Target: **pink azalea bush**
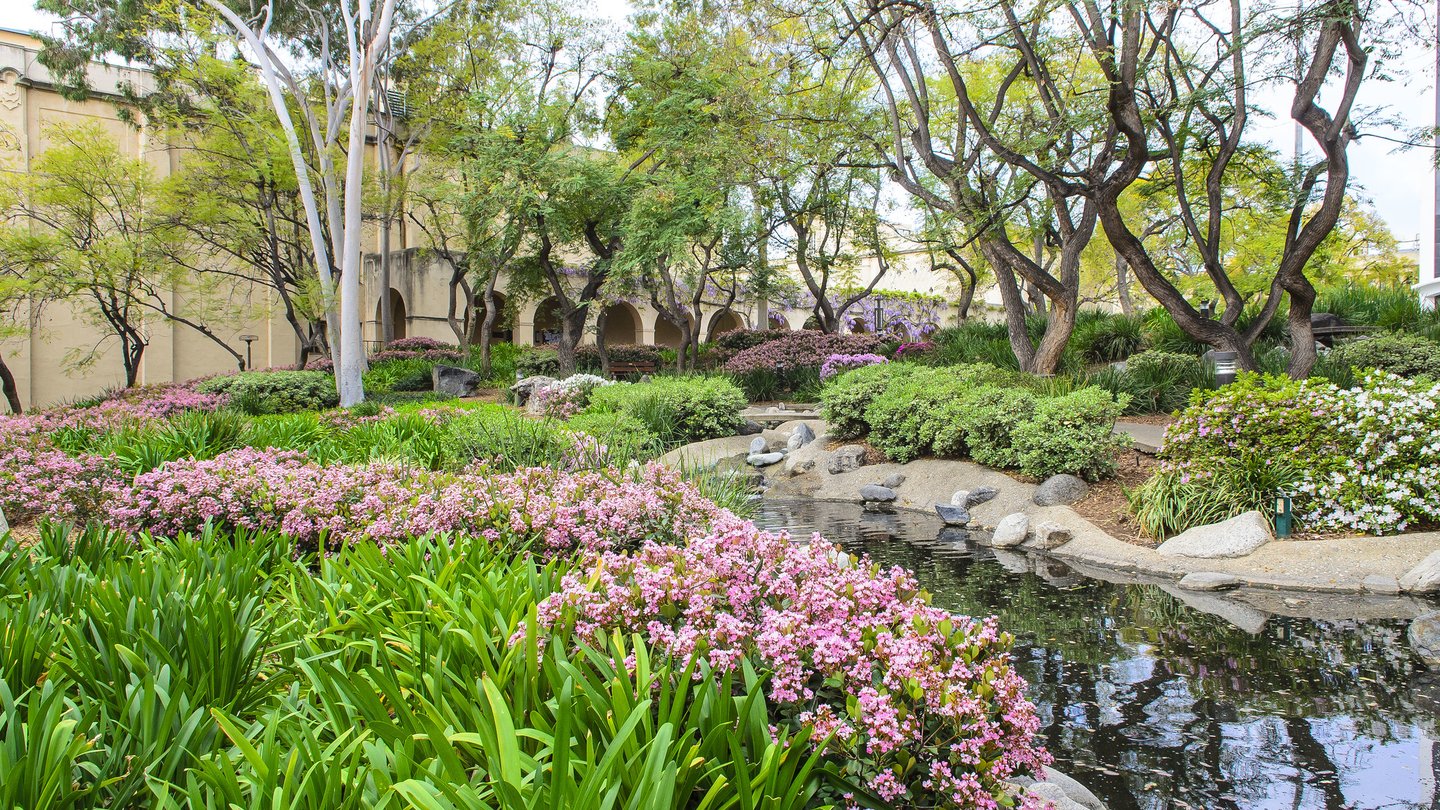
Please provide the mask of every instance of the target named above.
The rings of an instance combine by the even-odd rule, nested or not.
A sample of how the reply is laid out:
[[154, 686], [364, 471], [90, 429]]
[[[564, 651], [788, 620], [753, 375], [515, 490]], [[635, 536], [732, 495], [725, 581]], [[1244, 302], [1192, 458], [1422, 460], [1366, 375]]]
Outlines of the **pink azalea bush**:
[[932, 606], [909, 572], [849, 557], [817, 536], [805, 544], [727, 515], [682, 546], [649, 540], [633, 553], [602, 552], [564, 578], [561, 590], [541, 602], [538, 617], [544, 629], [588, 641], [615, 631], [639, 634], [651, 645], [682, 657], [699, 656], [720, 672], [736, 670], [747, 659], [772, 673], [767, 694], [791, 726], [811, 725], [826, 736], [835, 756], [859, 764], [870, 789], [886, 801], [915, 806], [994, 808], [1006, 806], [1004, 779], [1034, 772], [1049, 761], [1038, 741], [1039, 721], [1007, 652], [1013, 640], [990, 620], [974, 621]]
[[821, 368], [820, 375], [821, 380], [828, 380], [846, 371], [866, 366], [883, 364], [889, 362], [884, 356], [870, 353], [864, 354], [836, 354], [828, 356]]
[[910, 361], [917, 360], [932, 353], [938, 348], [936, 343], [929, 341], [921, 341], [917, 342], [906, 342], [897, 347], [893, 357], [898, 361], [903, 360]]
[[806, 330], [784, 333], [777, 339], [767, 341], [740, 351], [726, 363], [724, 371], [737, 375], [763, 371], [778, 372], [804, 368], [819, 369], [827, 358], [836, 354], [861, 354], [875, 351], [883, 343], [880, 337], [867, 334], [827, 334], [819, 331]]
[[536, 542], [546, 554], [557, 555], [580, 549], [603, 551], [635, 546], [648, 539], [680, 537], [704, 530], [721, 512], [676, 472], [657, 464], [642, 468], [635, 479], [600, 471], [573, 473], [537, 467], [501, 475], [479, 467], [460, 473], [435, 472], [401, 464], [319, 465], [294, 452], [243, 448], [206, 461], [176, 461], [135, 477], [133, 484], [110, 487], [103, 519], [114, 528], [168, 535], [200, 529], [208, 520], [224, 528], [280, 530], [311, 546], [361, 542], [394, 543], [430, 533], [464, 533], [517, 544]]

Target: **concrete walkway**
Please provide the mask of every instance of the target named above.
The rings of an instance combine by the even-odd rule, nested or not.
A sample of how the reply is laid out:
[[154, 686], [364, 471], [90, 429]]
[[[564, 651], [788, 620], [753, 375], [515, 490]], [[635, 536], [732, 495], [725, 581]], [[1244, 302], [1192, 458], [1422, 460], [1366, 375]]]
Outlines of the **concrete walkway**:
[[1164, 426], [1131, 422], [1121, 420], [1116, 422], [1114, 429], [1115, 434], [1128, 434], [1132, 440], [1132, 445], [1135, 450], [1151, 455], [1157, 455], [1163, 447]]

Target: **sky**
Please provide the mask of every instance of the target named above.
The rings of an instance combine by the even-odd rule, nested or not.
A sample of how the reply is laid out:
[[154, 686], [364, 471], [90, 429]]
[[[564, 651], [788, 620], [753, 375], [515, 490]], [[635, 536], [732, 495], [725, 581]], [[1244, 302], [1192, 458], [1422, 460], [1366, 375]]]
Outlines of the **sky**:
[[[1435, 174], [1432, 148], [1405, 149], [1378, 137], [1364, 137], [1364, 128], [1361, 139], [1351, 146], [1352, 194], [1368, 201], [1402, 242], [1421, 241], [1421, 278], [1435, 278], [1433, 241], [1428, 226], [1435, 215]], [[1434, 49], [1414, 49], [1392, 71], [1402, 77], [1392, 82], [1368, 82], [1361, 90], [1361, 101], [1368, 106], [1385, 108], [1386, 113], [1400, 119], [1401, 130], [1378, 130], [1378, 134], [1402, 139], [1407, 132], [1433, 124], [1436, 115]], [[1252, 122], [1253, 139], [1269, 142], [1286, 157], [1293, 153], [1294, 125], [1288, 114], [1286, 93], [1276, 91], [1258, 103], [1274, 108], [1275, 116], [1262, 122]], [[30, 0], [0, 0], [0, 26], [25, 30], [49, 27], [51, 18], [34, 9]], [[620, 21], [630, 12], [629, 0], [591, 0], [590, 7], [600, 14]]]

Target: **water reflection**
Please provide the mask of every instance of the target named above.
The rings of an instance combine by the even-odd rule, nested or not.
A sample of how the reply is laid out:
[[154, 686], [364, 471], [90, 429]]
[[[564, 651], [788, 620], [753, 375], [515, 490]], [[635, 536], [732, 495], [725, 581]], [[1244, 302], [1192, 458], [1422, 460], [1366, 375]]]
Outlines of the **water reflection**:
[[1436, 745], [1440, 698], [1440, 674], [1427, 672], [1409, 656], [1404, 621], [1317, 621], [1273, 617], [1254, 635], [1221, 618], [1192, 609], [1154, 585], [1114, 585], [1078, 576], [1062, 564], [975, 547], [965, 535], [924, 516], [867, 514], [849, 505], [766, 501], [756, 522], [801, 533], [816, 531], [882, 563], [910, 567], [940, 605], [968, 614], [995, 614], [1018, 639], [1016, 656], [1045, 724], [1045, 737], [1059, 768], [1085, 783], [1114, 810], [1181, 808], [1326, 808], [1440, 808], [1440, 745]]

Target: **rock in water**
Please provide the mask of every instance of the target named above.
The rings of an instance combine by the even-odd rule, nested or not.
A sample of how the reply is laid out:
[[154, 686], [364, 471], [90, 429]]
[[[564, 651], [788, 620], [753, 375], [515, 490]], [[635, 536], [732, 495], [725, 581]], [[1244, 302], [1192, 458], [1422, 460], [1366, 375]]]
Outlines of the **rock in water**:
[[893, 489], [879, 485], [872, 484], [860, 487], [859, 494], [861, 499], [866, 502], [889, 503], [895, 501], [897, 496]]
[[1440, 550], [1432, 553], [1425, 558], [1399, 580], [1399, 586], [1402, 591], [1410, 593], [1432, 593], [1440, 591]]
[[1038, 486], [1033, 496], [1034, 503], [1040, 506], [1071, 505], [1084, 499], [1089, 493], [1088, 484], [1076, 476], [1065, 474], [1058, 474], [1047, 479]]
[[[1171, 538], [1160, 545], [1156, 550], [1163, 556], [1181, 556], [1195, 558], [1231, 558], [1247, 556], [1269, 542], [1273, 538], [1268, 520], [1259, 511], [1251, 511], [1219, 523], [1194, 527]], [[1440, 552], [1436, 556], [1440, 561]]]
[[795, 426], [788, 441], [792, 449], [798, 449], [806, 445], [815, 440], [816, 435], [807, 423], [801, 422]]
[[1440, 612], [1433, 612], [1420, 616], [1412, 621], [1407, 632], [1408, 641], [1413, 651], [1428, 667], [1440, 669]]
[[1028, 547], [1043, 550], [1052, 550], [1070, 541], [1074, 535], [1070, 529], [1053, 522], [1043, 521], [1036, 524], [1031, 532], [1031, 537], [1023, 543]]
[[749, 450], [752, 455], [757, 454], [762, 454], [768, 452], [768, 441], [762, 436], [756, 436], [749, 445]]
[[[543, 375], [535, 375], [525, 378], [512, 385], [509, 389], [514, 397], [514, 401], [517, 406], [525, 406], [536, 389], [546, 386], [556, 382], [555, 378]], [[437, 380], [436, 391], [440, 390]], [[436, 366], [437, 372], [442, 367]]]
[[860, 445], [845, 445], [835, 450], [830, 456], [826, 469], [832, 474], [839, 474], [855, 470], [865, 465], [865, 448]]
[[760, 467], [772, 465], [781, 462], [785, 457], [784, 453], [774, 452], [768, 452], [766, 453], [752, 453], [747, 458], [747, 463], [753, 466]]
[[467, 368], [442, 365], [435, 365], [432, 370], [432, 385], [435, 392], [449, 396], [466, 397], [475, 395], [482, 381], [481, 375]]
[[1029, 516], [1023, 513], [1014, 513], [1003, 518], [997, 526], [992, 534], [991, 544], [996, 547], [1005, 548], [1016, 546], [1024, 542], [1030, 532]]
[[957, 526], [962, 527], [967, 525], [971, 519], [969, 512], [962, 506], [936, 504], [935, 509], [940, 518], [944, 521], [947, 526]]
[[894, 473], [886, 477], [880, 485], [892, 489], [897, 488], [903, 484], [906, 479], [905, 475], [898, 473]]

